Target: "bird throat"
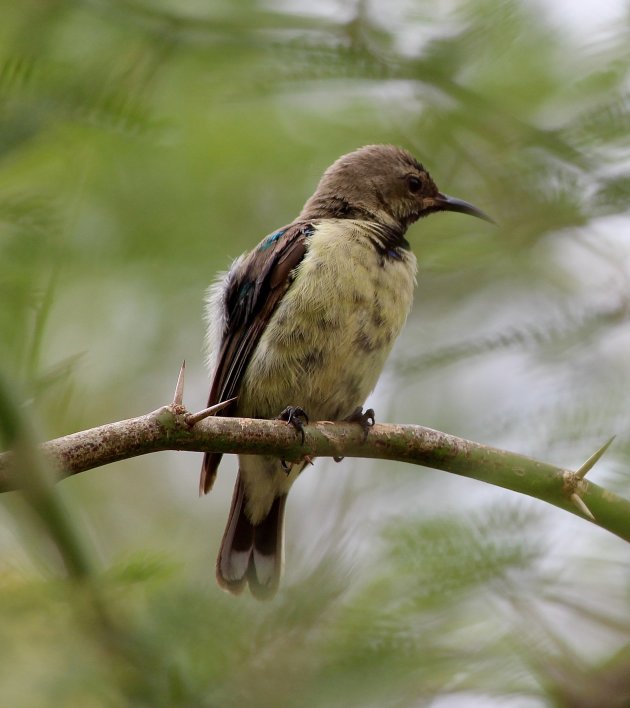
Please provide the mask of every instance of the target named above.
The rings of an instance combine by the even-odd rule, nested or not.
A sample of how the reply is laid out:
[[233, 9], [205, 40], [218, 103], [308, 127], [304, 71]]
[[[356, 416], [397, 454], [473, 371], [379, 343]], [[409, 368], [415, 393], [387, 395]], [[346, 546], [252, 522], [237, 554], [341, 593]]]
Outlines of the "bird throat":
[[382, 255], [390, 255], [399, 249], [410, 250], [410, 245], [405, 236], [406, 230], [399, 226], [380, 223], [376, 221], [369, 220], [362, 223], [368, 235], [376, 250]]

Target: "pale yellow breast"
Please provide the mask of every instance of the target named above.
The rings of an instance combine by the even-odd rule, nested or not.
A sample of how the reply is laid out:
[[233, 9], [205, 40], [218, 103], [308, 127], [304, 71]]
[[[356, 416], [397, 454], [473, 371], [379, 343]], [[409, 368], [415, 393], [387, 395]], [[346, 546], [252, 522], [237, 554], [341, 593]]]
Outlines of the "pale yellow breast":
[[320, 223], [310, 240], [308, 252], [296, 271], [295, 280], [276, 310], [253, 355], [244, 377], [238, 403], [239, 415], [274, 417], [287, 405], [301, 405], [312, 419], [339, 419], [348, 415], [363, 402], [374, 387], [393, 344], [404, 324], [411, 306], [416, 274], [416, 258], [410, 251], [401, 251], [401, 260], [379, 255], [367, 237], [365, 223], [345, 220], [328, 220]]

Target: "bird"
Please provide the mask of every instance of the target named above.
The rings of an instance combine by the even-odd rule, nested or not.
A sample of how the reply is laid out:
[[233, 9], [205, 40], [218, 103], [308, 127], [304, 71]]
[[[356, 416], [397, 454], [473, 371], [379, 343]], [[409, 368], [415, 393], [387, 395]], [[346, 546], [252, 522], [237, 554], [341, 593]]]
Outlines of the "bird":
[[[422, 164], [406, 149], [392, 145], [367, 145], [341, 156], [325, 171], [317, 187], [295, 220], [266, 236], [254, 249], [236, 258], [227, 272], [221, 273], [208, 290], [206, 300], [206, 341], [211, 378], [208, 406], [235, 398], [221, 415], [268, 419], [280, 417], [299, 429], [306, 420], [355, 421], [367, 431], [374, 422], [374, 411], [361, 408], [376, 384], [387, 357], [409, 314], [416, 282], [417, 261], [405, 236], [409, 226], [423, 217], [442, 211], [457, 212], [492, 221], [484, 212], [466, 201], [442, 194]], [[220, 588], [238, 595], [248, 586], [252, 596], [263, 601], [276, 595], [283, 570], [284, 512], [288, 491], [310, 459], [291, 465], [273, 456], [238, 455], [238, 474], [216, 564], [216, 577]], [[211, 490], [222, 455], [213, 451], [204, 454], [200, 483], [201, 496]]]

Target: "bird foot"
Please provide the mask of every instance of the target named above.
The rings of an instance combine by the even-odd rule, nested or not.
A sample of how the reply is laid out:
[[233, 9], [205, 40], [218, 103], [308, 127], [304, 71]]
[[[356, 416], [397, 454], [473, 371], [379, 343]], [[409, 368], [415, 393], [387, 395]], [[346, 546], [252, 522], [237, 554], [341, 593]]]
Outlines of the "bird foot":
[[[287, 461], [281, 458], [280, 462], [283, 469], [287, 476], [291, 473], [292, 468], [295, 463], [291, 462], [287, 462]], [[305, 465], [314, 465], [313, 457], [309, 455], [304, 455], [301, 462]]]
[[[287, 406], [276, 419], [282, 420], [293, 426], [296, 431], [301, 434], [301, 444], [303, 445], [305, 441], [304, 425], [308, 424], [309, 420], [308, 416], [304, 410], [300, 407], [294, 406]], [[281, 460], [281, 464], [283, 469], [287, 475], [290, 473], [292, 467], [292, 463], [289, 463], [285, 460]], [[312, 463], [309, 458], [307, 461]]]
[[[370, 408], [364, 412], [362, 407], [357, 407], [352, 414], [344, 419], [344, 422], [354, 422], [359, 423], [364, 433], [364, 440], [366, 439], [370, 428], [374, 426], [375, 422], [375, 417], [374, 410]], [[337, 463], [341, 462], [345, 458], [342, 456], [333, 456], [333, 460]]]
[[357, 423], [361, 426], [364, 434], [364, 440], [367, 439], [369, 429], [375, 425], [375, 417], [374, 410], [370, 408], [364, 411], [362, 407], [357, 407], [350, 416], [344, 419], [346, 422]]
[[304, 444], [305, 440], [304, 425], [308, 424], [309, 420], [308, 416], [304, 410], [300, 407], [294, 406], [287, 406], [280, 414], [277, 418], [278, 420], [282, 420], [293, 426], [295, 430], [301, 434], [301, 443]]

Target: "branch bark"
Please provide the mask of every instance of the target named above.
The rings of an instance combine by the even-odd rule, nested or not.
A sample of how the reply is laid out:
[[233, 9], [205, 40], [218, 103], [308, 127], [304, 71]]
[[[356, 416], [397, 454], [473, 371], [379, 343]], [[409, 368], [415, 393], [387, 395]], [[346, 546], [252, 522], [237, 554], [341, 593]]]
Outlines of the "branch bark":
[[[282, 421], [216, 417], [208, 417], [190, 426], [191, 416], [180, 403], [174, 403], [146, 415], [75, 433], [43, 443], [40, 450], [57, 470], [60, 479], [113, 462], [141, 455], [165, 450], [208, 451], [227, 453], [268, 454], [290, 461], [297, 461], [305, 457], [358, 457], [400, 461], [434, 468], [475, 479], [536, 498], [580, 516], [630, 542], [630, 502], [584, 479], [584, 467], [575, 472], [517, 454], [484, 445], [420, 426], [378, 424], [371, 428], [366, 440], [358, 424], [322, 421], [305, 426], [305, 440], [303, 446], [294, 429]], [[0, 454], [0, 493], [19, 489], [22, 485], [14, 454], [9, 451]]]

